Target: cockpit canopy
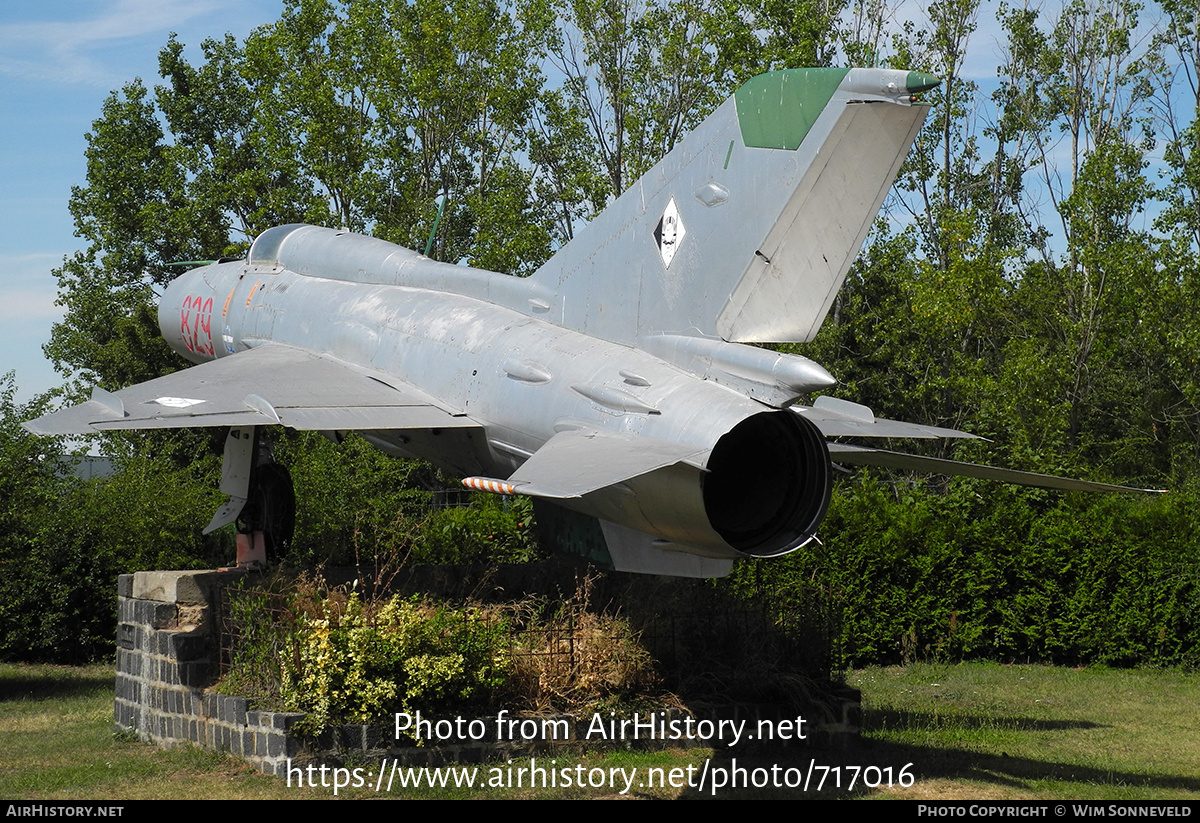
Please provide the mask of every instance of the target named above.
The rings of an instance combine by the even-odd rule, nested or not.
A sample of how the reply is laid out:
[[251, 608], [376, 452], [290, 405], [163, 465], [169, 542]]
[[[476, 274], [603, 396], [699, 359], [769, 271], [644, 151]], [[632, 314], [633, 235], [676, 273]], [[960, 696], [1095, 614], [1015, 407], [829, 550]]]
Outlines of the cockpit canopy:
[[305, 224], [296, 223], [277, 226], [265, 231], [256, 238], [250, 250], [248, 261], [251, 265], [274, 266], [279, 265], [279, 253], [284, 239], [298, 229], [305, 228]]

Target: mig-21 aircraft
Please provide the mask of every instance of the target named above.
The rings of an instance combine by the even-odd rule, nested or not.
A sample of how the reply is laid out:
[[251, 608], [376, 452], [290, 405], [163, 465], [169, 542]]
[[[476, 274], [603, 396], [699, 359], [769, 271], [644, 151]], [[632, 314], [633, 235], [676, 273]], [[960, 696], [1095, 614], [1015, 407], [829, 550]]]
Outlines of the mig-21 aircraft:
[[50, 435], [168, 427], [229, 426], [221, 488], [230, 498], [207, 528], [242, 520], [239, 541], [253, 532], [278, 540], [292, 491], [285, 472], [273, 463], [259, 429], [270, 424], [323, 432], [335, 440], [354, 430], [389, 455], [425, 458], [479, 490], [532, 496], [542, 533], [612, 569], [684, 576], [722, 576], [736, 558], [779, 556], [813, 541], [830, 501], [832, 464], [888, 466], [1067, 490], [1113, 491], [1119, 487], [830, 442], [829, 438], [964, 438], [965, 432], [876, 418], [866, 406], [828, 397], [800, 406], [800, 399], [835, 385], [835, 378], [813, 360], [744, 343], [810, 341], [817, 333], [928, 111], [916, 97], [940, 82], [925, 74], [893, 70], [825, 68], [776, 71], [751, 79], [529, 278], [521, 278], [440, 262], [370, 236], [302, 224], [274, 227], [257, 237], [246, 259], [197, 267], [173, 280], [160, 301], [159, 322], [168, 343], [197, 366], [114, 393], [95, 389], [90, 401], [29, 421], [30, 431]]

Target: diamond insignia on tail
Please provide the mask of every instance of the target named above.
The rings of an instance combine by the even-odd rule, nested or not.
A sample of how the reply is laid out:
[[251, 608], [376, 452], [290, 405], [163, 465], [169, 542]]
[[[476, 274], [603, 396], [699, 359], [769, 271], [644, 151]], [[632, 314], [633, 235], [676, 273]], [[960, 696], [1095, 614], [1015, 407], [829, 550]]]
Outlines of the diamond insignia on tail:
[[680, 216], [673, 196], [669, 201], [654, 231], [655, 239], [660, 251], [665, 267], [669, 267], [686, 233], [685, 227]]

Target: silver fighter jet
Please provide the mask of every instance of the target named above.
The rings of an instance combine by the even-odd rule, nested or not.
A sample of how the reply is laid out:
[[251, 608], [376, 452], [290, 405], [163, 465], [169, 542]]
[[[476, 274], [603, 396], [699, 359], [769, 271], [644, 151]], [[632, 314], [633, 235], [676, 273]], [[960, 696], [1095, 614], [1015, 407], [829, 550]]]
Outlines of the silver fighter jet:
[[221, 487], [232, 498], [208, 527], [255, 519], [254, 529], [273, 530], [270, 498], [284, 485], [255, 434], [258, 427], [278, 424], [334, 437], [353, 429], [390, 455], [426, 458], [480, 490], [532, 496], [543, 533], [613, 569], [684, 576], [722, 576], [736, 558], [783, 555], [813, 540], [829, 503], [831, 462], [915, 469], [1060, 489], [1117, 490], [1106, 485], [827, 442], [828, 437], [972, 437], [960, 431], [879, 419], [865, 406], [827, 397], [799, 406], [802, 396], [835, 386], [835, 379], [815, 361], [742, 343], [809, 341], [816, 335], [927, 113], [914, 95], [938, 85], [929, 75], [880, 69], [794, 69], [760, 75], [747, 83], [533, 275], [526, 279], [444, 263], [372, 237], [308, 225], [277, 226], [257, 237], [246, 260], [194, 268], [169, 284], [159, 308], [164, 338], [198, 366], [112, 394], [96, 388], [90, 401], [25, 424], [40, 435], [167, 427], [230, 426]]

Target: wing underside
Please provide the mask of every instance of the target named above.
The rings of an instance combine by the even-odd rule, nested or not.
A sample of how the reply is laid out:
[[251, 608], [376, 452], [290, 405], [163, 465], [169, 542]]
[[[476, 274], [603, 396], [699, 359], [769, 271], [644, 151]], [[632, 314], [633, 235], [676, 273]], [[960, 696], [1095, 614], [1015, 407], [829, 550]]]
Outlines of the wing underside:
[[273, 343], [206, 363], [112, 393], [94, 390], [92, 400], [42, 416], [25, 424], [26, 429], [41, 435], [84, 434], [116, 430], [281, 424], [299, 430], [373, 430], [477, 427], [477, 422], [447, 410], [414, 389], [365, 370], [354, 368], [327, 356]]
[[1162, 490], [1136, 488], [971, 463], [830, 442], [828, 446], [831, 458], [835, 463], [873, 466], [935, 474], [966, 477], [1064, 491], [1115, 492], [1131, 492], [1154, 493]]

